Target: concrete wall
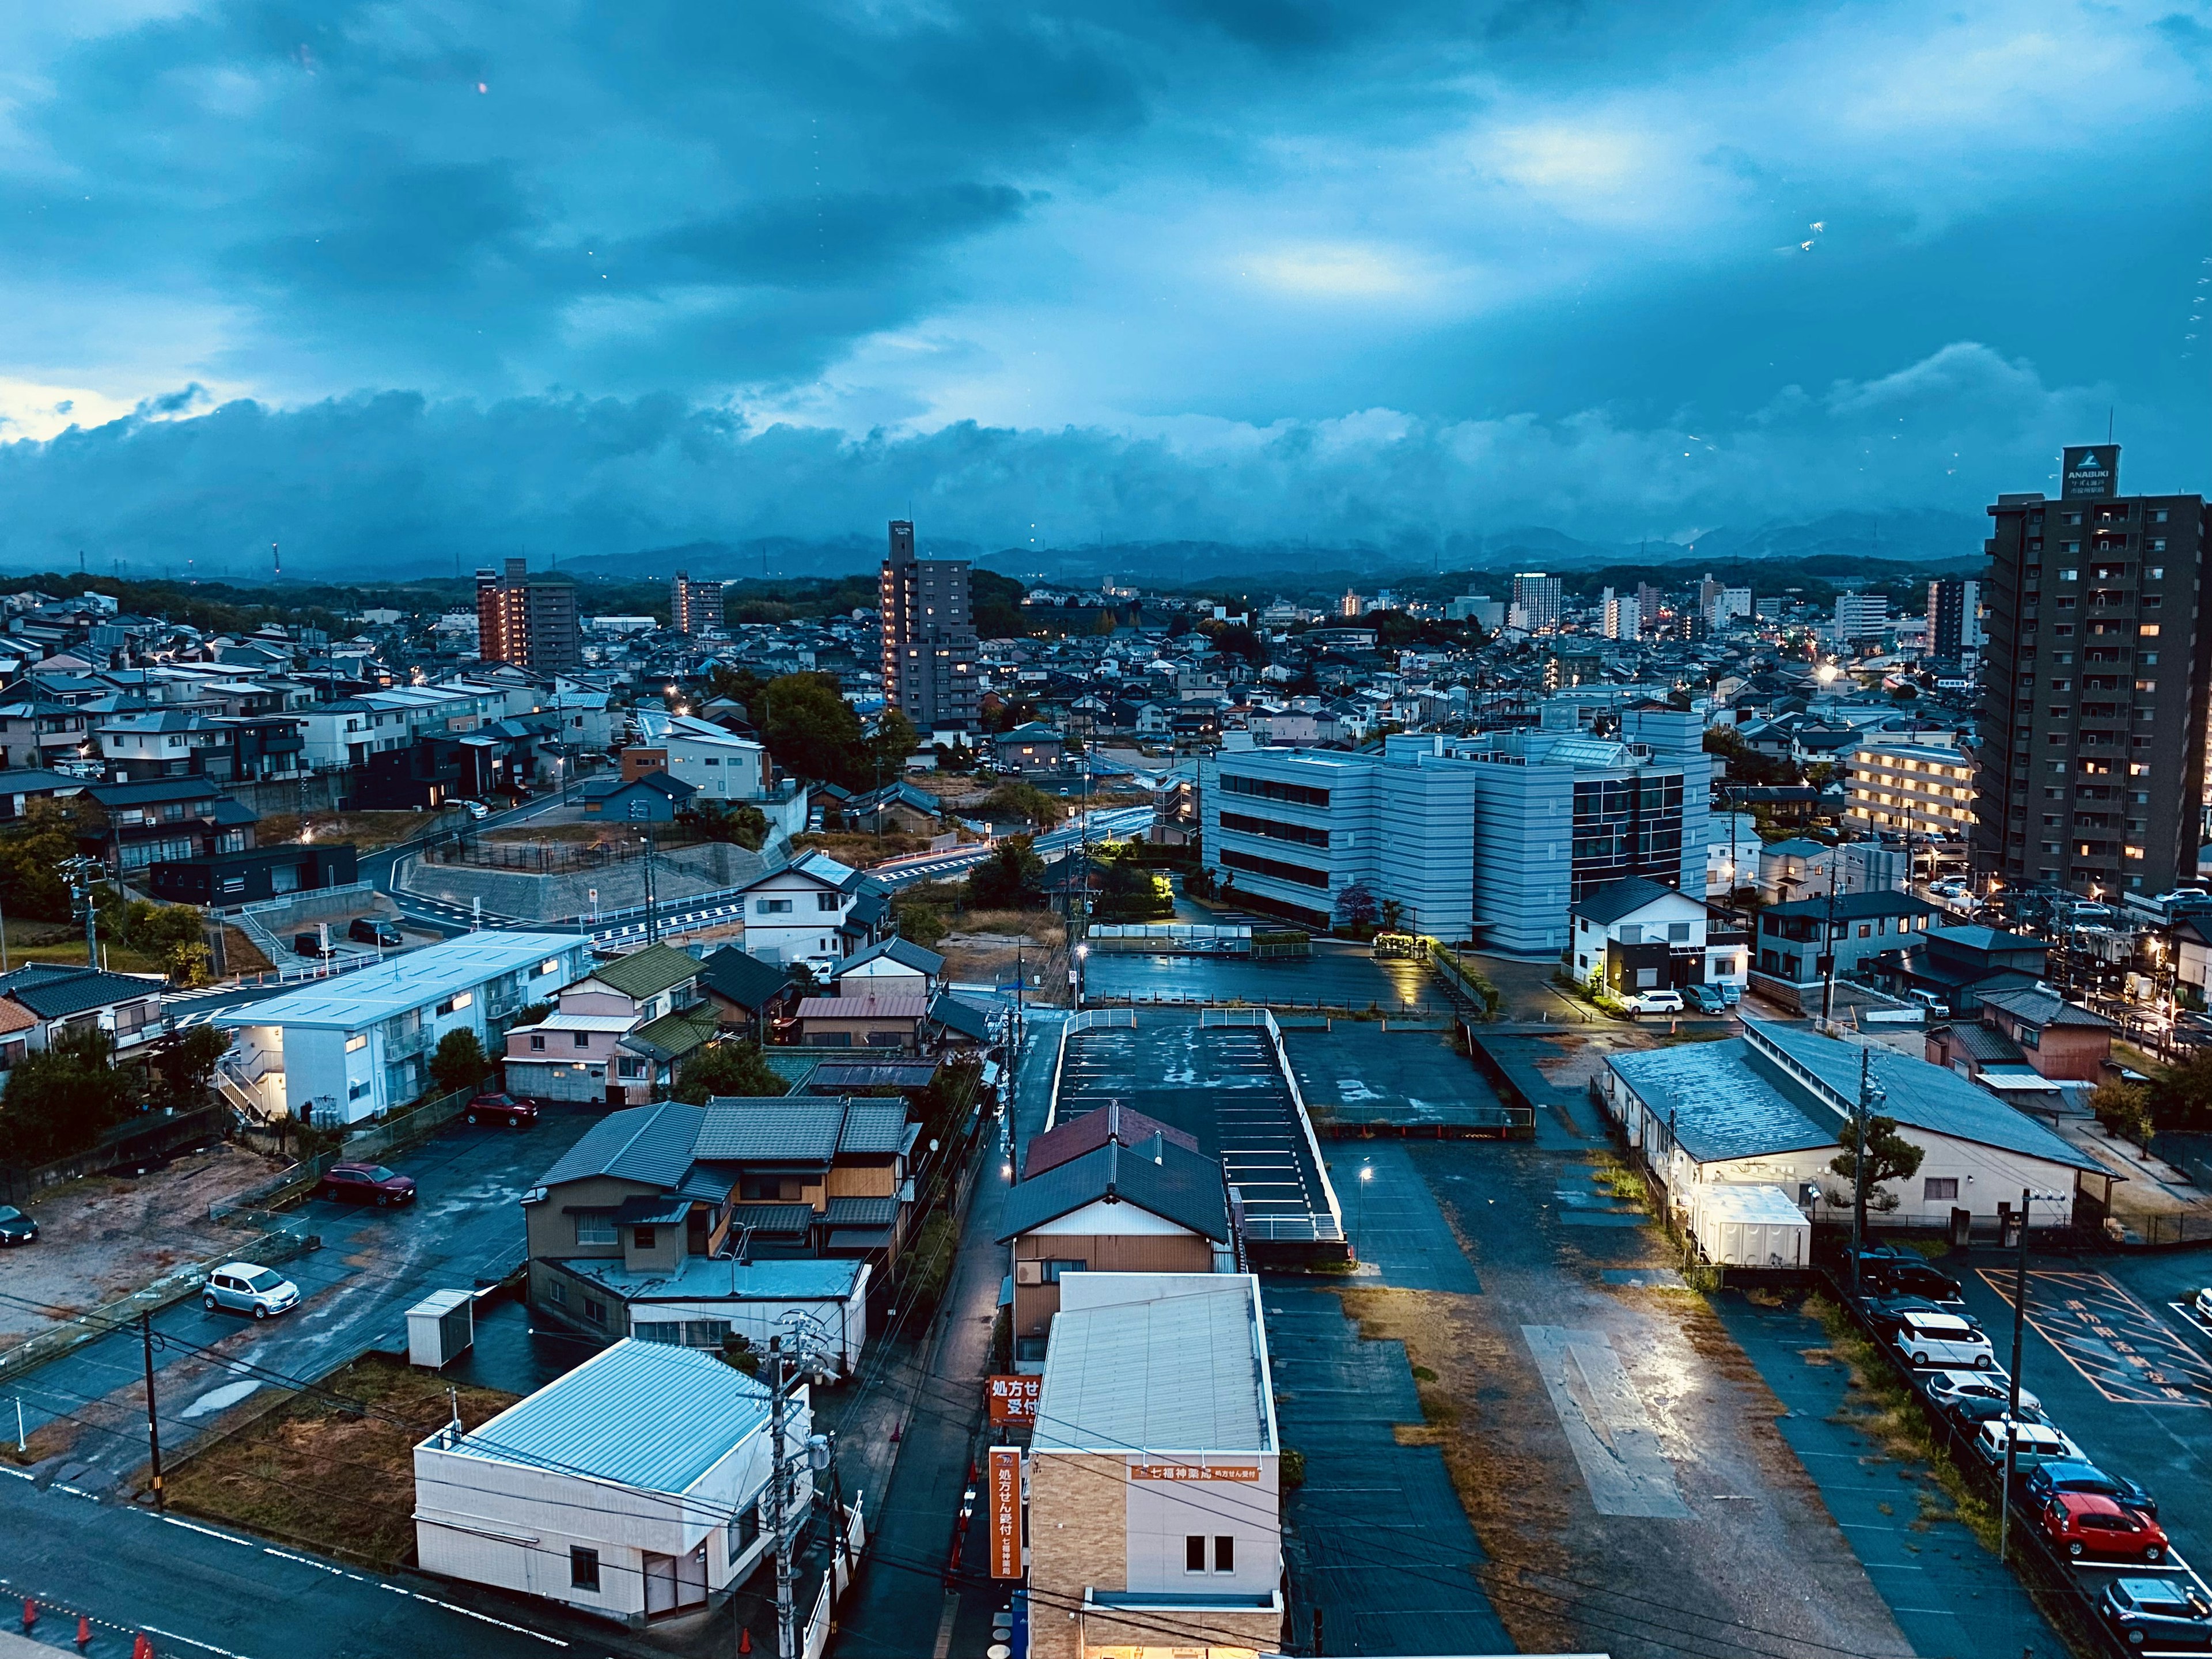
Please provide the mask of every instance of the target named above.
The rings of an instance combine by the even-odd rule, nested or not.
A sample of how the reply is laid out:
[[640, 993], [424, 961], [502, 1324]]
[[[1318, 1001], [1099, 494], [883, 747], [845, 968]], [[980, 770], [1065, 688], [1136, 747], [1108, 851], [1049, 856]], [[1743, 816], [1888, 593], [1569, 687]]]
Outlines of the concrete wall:
[[[486, 912], [526, 920], [549, 921], [589, 913], [594, 889], [600, 913], [641, 906], [646, 901], [644, 867], [636, 860], [595, 872], [545, 875], [426, 862], [418, 859], [406, 861], [399, 882], [404, 890], [465, 906], [480, 899]], [[768, 867], [763, 856], [729, 843], [713, 843], [655, 854], [654, 884], [658, 902], [668, 906], [690, 896], [734, 886], [755, 878]]]

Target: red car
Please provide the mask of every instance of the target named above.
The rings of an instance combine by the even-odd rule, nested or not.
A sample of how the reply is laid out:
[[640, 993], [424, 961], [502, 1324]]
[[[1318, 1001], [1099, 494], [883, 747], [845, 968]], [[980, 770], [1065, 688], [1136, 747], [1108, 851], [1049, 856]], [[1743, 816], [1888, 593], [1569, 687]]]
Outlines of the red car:
[[415, 1181], [380, 1165], [361, 1163], [343, 1163], [332, 1165], [321, 1178], [316, 1188], [317, 1195], [342, 1200], [372, 1203], [382, 1207], [412, 1203], [417, 1196]]
[[2043, 1510], [2043, 1528], [2052, 1544], [2073, 1558], [2100, 1557], [2157, 1562], [2166, 1559], [2169, 1540], [2156, 1521], [2124, 1507], [2108, 1496], [2082, 1492], [2063, 1492], [2055, 1496]]
[[528, 1128], [538, 1121], [538, 1108], [534, 1101], [519, 1099], [504, 1093], [488, 1093], [475, 1097], [469, 1103], [465, 1114], [467, 1123], [490, 1122], [518, 1128]]

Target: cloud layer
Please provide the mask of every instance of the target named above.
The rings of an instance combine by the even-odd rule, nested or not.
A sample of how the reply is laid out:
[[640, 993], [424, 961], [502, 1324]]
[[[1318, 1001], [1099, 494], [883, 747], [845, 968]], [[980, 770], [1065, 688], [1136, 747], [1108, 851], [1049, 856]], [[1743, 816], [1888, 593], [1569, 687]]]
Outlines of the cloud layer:
[[2030, 368], [1976, 344], [1958, 344], [1885, 379], [1784, 393], [1731, 429], [1628, 426], [1601, 410], [1557, 419], [1436, 420], [1385, 410], [1259, 427], [1206, 418], [1156, 423], [1151, 431], [992, 428], [961, 422], [920, 434], [851, 436], [822, 426], [765, 425], [665, 394], [632, 399], [527, 398], [487, 404], [404, 394], [354, 397], [283, 410], [242, 400], [195, 416], [188, 395], [96, 428], [0, 448], [0, 562], [19, 568], [69, 563], [81, 549], [94, 568], [261, 571], [270, 541], [281, 541], [294, 570], [438, 570], [515, 551], [573, 560], [709, 540], [733, 546], [782, 538], [872, 549], [885, 519], [913, 514], [926, 538], [994, 549], [1191, 540], [1419, 547], [1540, 523], [1615, 538], [1673, 538], [1825, 507], [1979, 509], [1991, 477], [2008, 489], [2045, 489], [2056, 463], [2045, 434], [2102, 422], [2100, 393], [2046, 388]]

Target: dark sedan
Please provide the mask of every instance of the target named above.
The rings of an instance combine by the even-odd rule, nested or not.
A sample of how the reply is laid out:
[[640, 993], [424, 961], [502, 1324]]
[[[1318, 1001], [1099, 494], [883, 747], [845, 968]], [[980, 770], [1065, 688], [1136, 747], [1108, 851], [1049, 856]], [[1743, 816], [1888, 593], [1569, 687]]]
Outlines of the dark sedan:
[[2155, 1501], [2144, 1489], [2130, 1480], [2110, 1475], [2087, 1462], [2063, 1460], [2039, 1464], [2026, 1472], [2024, 1485], [2029, 1501], [2039, 1508], [2060, 1492], [2080, 1492], [2105, 1496], [2154, 1519], [2159, 1510]]
[[1878, 1335], [1893, 1339], [1908, 1313], [1939, 1313], [1964, 1320], [1968, 1325], [1979, 1331], [1979, 1321], [1956, 1305], [1947, 1305], [1923, 1297], [1912, 1295], [1894, 1295], [1863, 1298], [1862, 1309]]
[[317, 1195], [340, 1200], [374, 1204], [380, 1206], [393, 1206], [414, 1202], [417, 1195], [414, 1181], [379, 1164], [345, 1163], [333, 1165], [323, 1176], [316, 1188]]
[[[1981, 1423], [2004, 1417], [2008, 1414], [2008, 1401], [2004, 1399], [1994, 1399], [1974, 1395], [1958, 1395], [1936, 1404], [1942, 1414], [1970, 1432]], [[2023, 1402], [2017, 1414], [2017, 1420], [2025, 1424], [2045, 1424], [2048, 1421], [2039, 1410]]]
[[538, 1107], [535, 1102], [495, 1092], [478, 1095], [470, 1101], [465, 1111], [465, 1121], [471, 1124], [487, 1122], [526, 1129], [535, 1124], [538, 1117]]
[[0, 1247], [12, 1247], [33, 1242], [39, 1237], [40, 1230], [37, 1222], [14, 1206], [0, 1206]]

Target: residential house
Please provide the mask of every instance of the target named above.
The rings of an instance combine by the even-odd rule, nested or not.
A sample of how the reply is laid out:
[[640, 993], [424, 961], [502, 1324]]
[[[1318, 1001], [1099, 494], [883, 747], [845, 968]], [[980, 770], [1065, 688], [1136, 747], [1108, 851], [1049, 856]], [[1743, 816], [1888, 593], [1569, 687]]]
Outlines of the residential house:
[[697, 984], [706, 1003], [713, 1008], [723, 1029], [729, 1034], [765, 1042], [775, 1020], [795, 1004], [799, 987], [789, 970], [781, 965], [765, 962], [733, 945], [725, 945], [710, 953], [701, 963]]
[[842, 805], [844, 825], [850, 830], [871, 834], [899, 833], [928, 836], [937, 833], [944, 809], [937, 797], [901, 780], [851, 798]]
[[1057, 774], [1061, 770], [1066, 756], [1065, 739], [1057, 729], [1043, 722], [1031, 721], [1000, 734], [994, 740], [994, 753], [1000, 770], [1030, 776]]
[[1193, 1154], [1202, 1151], [1197, 1138], [1114, 1099], [1105, 1105], [1067, 1119], [1033, 1137], [1024, 1151], [1021, 1177], [1025, 1181], [1109, 1144], [1132, 1147], [1159, 1138]]
[[[742, 1300], [732, 1265], [803, 1258], [833, 1259], [863, 1267], [888, 1260], [904, 1246], [914, 1198], [908, 1165], [920, 1132], [900, 1100], [793, 1095], [718, 1098], [700, 1108], [671, 1101], [614, 1112], [594, 1126], [542, 1177], [524, 1200], [533, 1314], [597, 1338], [623, 1337], [672, 1295], [695, 1302], [706, 1298], [720, 1273], [725, 1295]], [[835, 1311], [866, 1294], [872, 1279], [849, 1274], [771, 1281], [781, 1292], [802, 1290], [831, 1326], [848, 1366], [865, 1339], [865, 1322]], [[718, 1315], [742, 1323], [764, 1312]]]
[[343, 842], [294, 842], [185, 859], [157, 860], [145, 867], [144, 885], [154, 896], [168, 902], [217, 907], [241, 905], [292, 893], [349, 885], [358, 879], [356, 847]]
[[641, 710], [637, 715], [641, 742], [623, 754], [624, 777], [641, 775], [645, 770], [665, 769], [695, 787], [702, 799], [723, 803], [758, 801], [770, 793], [768, 755], [760, 744], [738, 736], [711, 721], [696, 717]]
[[787, 963], [816, 956], [838, 957], [869, 945], [889, 932], [890, 909], [883, 888], [860, 872], [820, 853], [811, 853], [764, 873], [741, 890], [747, 951], [763, 960]]
[[35, 696], [0, 706], [0, 767], [34, 770], [53, 769], [58, 762], [77, 763], [95, 751], [87, 714], [70, 703]]
[[258, 813], [225, 793], [215, 780], [204, 776], [185, 776], [130, 783], [89, 784], [82, 795], [102, 809], [98, 820], [79, 819], [79, 852], [100, 860], [115, 873], [130, 880], [155, 863], [185, 861], [252, 848]]
[[[769, 1388], [708, 1352], [659, 1342], [625, 1340], [609, 1347], [471, 1431], [455, 1422], [437, 1430], [414, 1449], [414, 1517], [419, 1565], [428, 1573], [547, 1601], [641, 1627], [655, 1619], [701, 1613], [712, 1596], [744, 1583], [774, 1547], [774, 1460]], [[803, 1445], [811, 1431], [811, 1396], [802, 1383], [784, 1418], [788, 1443]], [[799, 1514], [812, 1502], [811, 1478], [801, 1459], [786, 1496]]]
[[1649, 878], [1632, 877], [1593, 888], [1570, 907], [1575, 977], [1624, 998], [1652, 988], [1681, 988], [1698, 984], [1728, 985], [1741, 992], [1748, 973], [1748, 937], [1740, 929], [1723, 924], [1719, 914], [1701, 900]]
[[42, 1036], [46, 1028], [39, 1017], [17, 1002], [0, 997], [0, 1073], [11, 1069], [30, 1052], [33, 1037]]
[[1013, 1358], [1018, 1371], [1042, 1370], [1063, 1275], [1079, 1272], [1226, 1273], [1236, 1267], [1236, 1255], [1221, 1164], [1162, 1133], [1130, 1147], [1114, 1140], [1048, 1166], [1016, 1184], [1005, 1199], [997, 1242], [1011, 1246]]
[[669, 772], [647, 771], [634, 778], [605, 777], [586, 780], [580, 791], [586, 814], [638, 823], [668, 823], [690, 805], [697, 791], [695, 786]]
[[2026, 1067], [2044, 1079], [2095, 1084], [2102, 1081], [2110, 1061], [2113, 1022], [2047, 991], [2028, 987], [1984, 990], [1978, 997], [1980, 1019], [1977, 1027], [1950, 1024], [1929, 1031], [1927, 1041], [1927, 1060], [1977, 1079], [1993, 1067]]
[[0, 976], [0, 996], [32, 1018], [28, 1025], [10, 1018], [0, 1022], [0, 1044], [19, 1039], [29, 1051], [44, 1051], [65, 1030], [95, 1025], [111, 1035], [118, 1055], [127, 1055], [166, 1033], [163, 1000], [166, 981], [161, 975], [114, 973], [82, 965], [53, 963], [29, 963]]
[[943, 955], [902, 938], [895, 937], [882, 940], [840, 961], [832, 975], [832, 983], [839, 997], [911, 995], [929, 997], [937, 991], [945, 962]]
[[1159, 1651], [1165, 1627], [1177, 1651], [1274, 1654], [1286, 1646], [1279, 1502], [1280, 1452], [1258, 1280], [1247, 1274], [1072, 1273], [1062, 1279], [1026, 1461], [1030, 1606], [1050, 1610], [1029, 1626], [1030, 1659], [1097, 1659]]
[[85, 778], [40, 769], [12, 769], [0, 771], [0, 824], [19, 821], [27, 816], [28, 804], [31, 800], [64, 799], [79, 794], [88, 787]]
[[1874, 1226], [1954, 1227], [1958, 1211], [1984, 1227], [2013, 1212], [2022, 1188], [2067, 1196], [2033, 1214], [2036, 1225], [2070, 1225], [2078, 1176], [2106, 1180], [2103, 1168], [2059, 1136], [1953, 1071], [1875, 1043], [1862, 1045], [1819, 1035], [1802, 1025], [1745, 1018], [1737, 1039], [1609, 1055], [1598, 1081], [1607, 1109], [1663, 1184], [1676, 1215], [1694, 1218], [1703, 1186], [1749, 1183], [1778, 1185], [1814, 1218], [1848, 1219], [1850, 1189], [1830, 1168], [1850, 1131], [1865, 1071], [1884, 1092], [1881, 1110], [1923, 1154], [1913, 1177], [1881, 1185], [1869, 1218]]
[[695, 1034], [690, 1021], [680, 1032], [672, 1027], [642, 1047], [624, 1045], [630, 1035], [691, 1007], [702, 964], [684, 951], [657, 944], [610, 962], [558, 990], [555, 1011], [530, 1024], [518, 1025], [506, 1033], [506, 1081], [510, 1092], [544, 1100], [604, 1100], [617, 1104], [641, 1104], [651, 1099], [654, 1086], [668, 1082], [673, 1061], [659, 1058], [672, 1042], [682, 1044], [678, 1060], [713, 1034]]
[[1764, 994], [1801, 1012], [1819, 1006], [1830, 971], [1838, 981], [1871, 977], [1883, 957], [1898, 957], [1920, 940], [1943, 911], [1915, 896], [1893, 892], [1862, 892], [1796, 901], [1766, 907], [1759, 914], [1757, 962], [1752, 969], [1752, 983]]
[[226, 1068], [234, 1081], [258, 1095], [265, 1111], [326, 1125], [357, 1121], [416, 1100], [428, 1085], [428, 1061], [445, 1036], [456, 1030], [469, 1030], [490, 1055], [501, 1053], [507, 1029], [520, 1009], [581, 976], [590, 964], [590, 941], [579, 934], [483, 931], [463, 935], [355, 974], [313, 981], [270, 1000], [223, 1010], [210, 1023], [238, 1034]]
[[1977, 924], [1929, 927], [1895, 964], [1883, 963], [1876, 970], [1879, 981], [1893, 991], [1921, 993], [1943, 1005], [1954, 1018], [1975, 1014], [1985, 991], [2031, 989], [2044, 977], [2051, 945], [2031, 936]]
[[918, 994], [891, 992], [879, 995], [872, 990], [848, 995], [804, 998], [794, 1010], [800, 1044], [811, 1048], [864, 1048], [918, 1054], [921, 1046], [923, 1028], [930, 1011], [928, 999]]

